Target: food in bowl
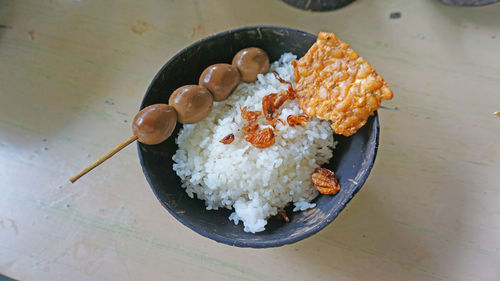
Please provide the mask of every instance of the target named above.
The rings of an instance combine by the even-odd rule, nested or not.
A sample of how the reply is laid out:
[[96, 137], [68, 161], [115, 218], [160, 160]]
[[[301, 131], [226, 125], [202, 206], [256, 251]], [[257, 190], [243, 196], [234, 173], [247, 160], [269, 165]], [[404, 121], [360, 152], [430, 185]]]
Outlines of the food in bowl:
[[[237, 64], [245, 60], [264, 61], [267, 56], [261, 49], [249, 48], [238, 52], [233, 61], [242, 74], [242, 82], [227, 100], [216, 104], [213, 111], [202, 121], [192, 125], [184, 125], [176, 141], [179, 148], [173, 157], [174, 163], [173, 168], [182, 180], [182, 184], [189, 196], [204, 200], [208, 210], [224, 207], [234, 210], [228, 218], [236, 223], [242, 221], [246, 232], [259, 232], [264, 230], [268, 218], [278, 214], [288, 220], [283, 210], [290, 202], [295, 205], [294, 211], [304, 210], [316, 206], [311, 202], [319, 193], [335, 195], [340, 188], [333, 171], [319, 167], [330, 160], [335, 144], [329, 121], [333, 121], [331, 127], [336, 133], [349, 136], [355, 133], [379, 107], [382, 99], [391, 99], [393, 94], [382, 77], [377, 74], [372, 66], [345, 43], [332, 34], [322, 32], [304, 57], [296, 61], [294, 54], [286, 53], [271, 65], [268, 74], [256, 74], [258, 68], [261, 73], [269, 66], [265, 63], [253, 63], [250, 72]], [[295, 89], [289, 81], [295, 81]], [[298, 103], [293, 99], [298, 96]]]
[[[243, 107], [238, 103], [238, 108], [234, 107], [244, 123], [240, 129], [242, 136], [232, 132], [220, 136], [216, 139], [219, 144], [225, 146], [229, 145], [232, 146], [236, 145], [240, 142], [246, 141], [251, 149], [264, 149], [271, 151], [284, 140], [283, 135], [292, 128], [296, 129], [305, 128], [312, 124], [317, 123], [317, 129], [320, 130], [320, 142], [324, 137], [324, 131], [321, 129], [323, 124], [330, 125], [324, 121], [320, 121], [315, 117], [301, 113], [296, 101], [292, 102], [285, 102], [289, 99], [287, 98], [283, 100], [280, 98], [285, 95], [275, 96], [268, 94], [261, 98], [270, 102], [266, 104], [270, 107], [265, 107], [263, 101], [262, 105], [264, 110], [262, 115], [250, 117], [251, 112], [257, 112], [257, 108], [251, 108], [251, 104], [244, 105], [247, 100], [242, 101]], [[278, 175], [278, 178], [289, 178], [289, 176], [294, 176], [294, 174], [303, 172], [308, 174], [307, 180], [309, 187], [311, 186], [310, 182], [312, 181], [317, 190], [328, 189], [323, 194], [335, 194], [338, 190], [338, 184], [333, 173], [330, 171], [319, 167], [320, 163], [323, 161], [323, 163], [327, 162], [330, 157], [327, 157], [329, 152], [331, 154], [332, 145], [325, 144], [320, 147], [324, 148], [328, 148], [326, 151], [318, 150], [319, 152], [314, 155], [314, 158], [304, 158], [310, 160], [308, 164], [314, 163], [316, 161], [315, 169], [311, 168], [307, 172], [301, 169], [301, 163], [294, 163], [296, 166], [286, 170]], [[266, 224], [265, 219], [267, 219], [269, 215], [264, 214], [264, 220], [259, 217], [263, 211], [258, 208], [266, 208], [270, 205], [266, 203], [264, 205], [244, 204], [239, 213], [235, 211], [230, 217], [233, 221], [237, 222], [244, 219], [240, 215], [249, 217], [249, 223], [245, 225], [245, 231], [255, 232], [262, 231]], [[263, 167], [271, 171], [284, 162], [282, 159], [276, 159], [271, 156], [276, 156], [276, 152], [274, 155], [267, 155], [271, 157], [259, 158], [256, 162], [259, 165], [259, 173], [264, 171], [263, 178], [268, 179], [273, 176], [265, 173], [265, 169], [260, 169]], [[205, 118], [209, 119], [212, 113], [220, 108], [207, 101], [207, 106], [211, 109], [203, 113], [203, 118], [198, 118], [194, 121], [185, 121], [185, 127], [196, 126], [198, 122], [204, 122], [209, 120], [201, 120]], [[255, 77], [260, 79], [260, 76], [267, 78], [272, 74], [274, 77], [275, 83], [281, 83], [280, 88], [275, 88], [276, 93], [286, 89], [286, 85], [283, 85], [283, 81], [289, 80], [293, 80], [290, 75], [284, 76], [285, 80], [278, 76], [276, 76], [270, 72], [264, 75], [262, 75], [263, 70], [259, 70]], [[309, 150], [314, 149], [314, 145], [317, 140], [309, 134], [307, 133], [307, 138], [303, 138], [313, 142], [300, 147], [304, 149], [296, 149], [300, 152], [309, 152]], [[314, 206], [314, 204], [309, 203], [310, 199], [302, 200], [299, 198], [298, 202], [290, 201], [295, 203], [295, 209], [306, 209]], [[258, 192], [250, 192], [243, 196], [246, 198], [251, 199], [260, 197]], [[284, 217], [286, 222], [288, 219], [281, 208], [270, 206], [272, 207], [277, 209], [276, 215], [277, 214]], [[298, 110], [287, 116], [286, 117], [284, 111], [289, 110], [294, 111], [289, 106], [294, 104]], [[309, 192], [305, 195], [314, 194], [309, 198], [313, 198], [319, 193], [313, 188], [309, 188]], [[261, 124], [250, 124], [249, 120], [253, 120], [253, 118], [261, 123]], [[226, 96], [228, 92], [221, 92], [220, 96], [223, 101]], [[284, 130], [284, 133], [280, 131], [280, 126], [286, 126], [290, 129]], [[281, 103], [278, 101], [282, 101], [282, 107], [273, 108], [276, 103]], [[272, 163], [272, 165], [266, 167], [262, 165], [267, 161]], [[232, 207], [236, 208], [236, 204], [240, 204], [241, 200], [237, 200]], [[271, 202], [280, 200], [280, 198], [270, 198]], [[301, 195], [302, 190], [290, 193]], [[207, 176], [204, 180], [204, 182], [206, 178], [209, 182], [214, 177]], [[198, 193], [198, 197], [204, 200], [202, 193]], [[228, 200], [221, 200], [223, 204], [228, 204]], [[333, 135], [332, 130], [328, 128], [329, 135]], [[235, 169], [231, 169], [233, 173], [238, 173], [239, 171]], [[260, 145], [260, 140], [264, 140], [265, 145]], [[274, 114], [277, 108], [279, 108], [279, 114]], [[261, 176], [254, 173], [250, 175], [259, 177]], [[265, 120], [271, 122], [272, 119], [272, 123], [265, 124]], [[273, 192], [273, 189], [267, 191], [268, 194]], [[234, 167], [230, 164], [225, 166], [233, 168]], [[230, 82], [228, 88], [232, 88], [231, 83]], [[288, 153], [292, 156], [297, 156], [292, 153]], [[325, 160], [321, 160], [321, 156], [325, 158]], [[219, 208], [218, 207], [213, 207], [207, 206], [210, 208]], [[264, 134], [257, 134], [257, 132], [261, 132]], [[208, 195], [214, 193], [209, 191]], [[202, 107], [202, 109], [206, 109], [208, 107]], [[256, 223], [252, 225], [252, 220]], [[240, 66], [237, 70], [241, 71]], [[183, 123], [182, 121], [178, 119], [179, 122]], [[253, 79], [249, 77], [249, 81]], [[322, 81], [318, 80], [318, 84]], [[171, 105], [175, 105], [173, 101]], [[189, 118], [189, 114], [185, 116]], [[253, 212], [257, 210], [257, 214]], [[202, 81], [201, 76], [199, 81]], [[227, 101], [222, 102], [227, 104]], [[193, 193], [190, 194], [193, 198]], [[198, 162], [194, 164], [201, 164]], [[191, 103], [187, 102], [186, 105]], [[254, 83], [260, 83], [258, 81]], [[270, 97], [267, 99], [264, 97]], [[255, 129], [255, 125], [258, 127]], [[259, 102], [256, 103], [258, 106]], [[260, 165], [258, 162], [260, 160]], [[307, 196], [301, 198], [306, 198]]]
[[[190, 198], [182, 187], [182, 181], [171, 168], [173, 164], [172, 156], [178, 148], [175, 140], [182, 125], [179, 124], [171, 137], [158, 146], [149, 146], [138, 143], [138, 153], [145, 176], [158, 200], [173, 217], [188, 228], [209, 239], [232, 246], [259, 248], [274, 247], [297, 242], [316, 233], [332, 222], [361, 188], [369, 175], [375, 159], [379, 140], [379, 116], [376, 112], [357, 133], [350, 137], [334, 136], [337, 142], [332, 159], [321, 167], [334, 171], [342, 189], [334, 196], [320, 195], [313, 201], [317, 206], [302, 212], [291, 212], [291, 206], [285, 209], [290, 221], [286, 223], [279, 217], [269, 219], [264, 232], [255, 233], [244, 232], [242, 224], [235, 225], [228, 217], [232, 211], [225, 208], [208, 212], [203, 201]], [[287, 27], [261, 26], [239, 28], [219, 33], [194, 43], [178, 53], [167, 62], [157, 74], [148, 88], [142, 102], [141, 108], [157, 103], [166, 102], [170, 93], [180, 86], [195, 83], [205, 67], [217, 63], [231, 63], [235, 53], [242, 48], [250, 46], [260, 47], [268, 53], [271, 62], [277, 61], [283, 52], [290, 52], [302, 57], [316, 40], [317, 36]]]
[[294, 77], [296, 84], [296, 92], [302, 109], [308, 116], [316, 116], [321, 119], [332, 121], [332, 129], [338, 134], [349, 136], [353, 134], [365, 124], [367, 120], [380, 106], [382, 100], [390, 100], [394, 95], [384, 80], [366, 60], [361, 57], [346, 43], [342, 41], [333, 33], [320, 32], [316, 41], [302, 58], [294, 63], [295, 71]]
[[[335, 145], [332, 132], [328, 122], [313, 117], [304, 125], [291, 126], [286, 122], [275, 122], [275, 129], [269, 123], [264, 114], [259, 114], [254, 121], [259, 126], [259, 130], [267, 130], [274, 133], [274, 144], [264, 148], [256, 146], [247, 140], [247, 133], [245, 129], [248, 124], [248, 119], [244, 117], [246, 112], [262, 112], [262, 99], [271, 93], [277, 93], [288, 90], [288, 84], [281, 83], [271, 71], [276, 71], [283, 80], [292, 81], [294, 69], [291, 63], [297, 57], [287, 52], [278, 61], [271, 64], [269, 73], [257, 75], [257, 81], [252, 83], [241, 83], [225, 101], [215, 103], [211, 112], [204, 120], [194, 124], [185, 124], [179, 133], [177, 139], [178, 149], [173, 157], [174, 163], [173, 168], [182, 181], [182, 185], [190, 197], [196, 197], [204, 201], [208, 210], [222, 208], [232, 209], [233, 213], [228, 218], [237, 223], [242, 220], [245, 232], [259, 232], [264, 230], [268, 219], [284, 209], [291, 201], [294, 205], [294, 211], [299, 211], [314, 207], [315, 203], [310, 203], [318, 194], [311, 180], [312, 172], [330, 159]], [[295, 99], [284, 103], [272, 118], [281, 118], [286, 120], [288, 116], [299, 116], [303, 113]], [[219, 142], [232, 133], [234, 140], [227, 144]]]

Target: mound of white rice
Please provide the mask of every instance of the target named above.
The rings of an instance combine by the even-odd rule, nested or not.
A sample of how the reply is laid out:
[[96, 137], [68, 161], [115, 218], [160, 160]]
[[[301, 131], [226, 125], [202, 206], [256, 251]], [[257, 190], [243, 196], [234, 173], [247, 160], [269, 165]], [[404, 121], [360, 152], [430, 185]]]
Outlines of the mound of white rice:
[[[241, 117], [240, 105], [248, 110], [262, 112], [262, 98], [271, 93], [279, 93], [281, 89], [286, 89], [287, 85], [279, 82], [271, 72], [276, 70], [282, 78], [288, 81], [293, 81], [293, 67], [290, 62], [297, 57], [286, 52], [279, 60], [271, 65], [270, 72], [264, 75], [259, 74], [256, 83], [241, 83], [226, 101], [215, 102], [211, 113], [203, 121], [193, 124], [186, 124], [180, 132], [176, 141], [179, 147], [173, 158], [175, 162], [173, 168], [182, 180], [182, 185], [191, 198], [196, 194], [198, 198], [204, 200], [208, 210], [224, 207], [235, 211], [228, 217], [236, 223], [243, 221], [244, 231], [253, 233], [263, 231], [269, 217], [275, 215], [291, 201], [295, 204], [294, 212], [314, 207], [316, 204], [308, 203], [318, 195], [313, 185], [310, 177], [315, 168], [329, 161], [334, 146], [333, 133], [328, 122], [312, 118], [306, 126], [297, 126], [293, 127], [276, 122], [275, 144], [265, 149], [256, 148], [245, 140], [245, 133], [242, 128], [247, 125], [247, 121]], [[286, 102], [277, 112], [282, 120], [286, 120], [287, 116], [303, 114], [296, 100]], [[221, 144], [219, 140], [232, 133], [235, 138], [231, 144]], [[268, 124], [262, 113], [258, 120], [257, 124]]]

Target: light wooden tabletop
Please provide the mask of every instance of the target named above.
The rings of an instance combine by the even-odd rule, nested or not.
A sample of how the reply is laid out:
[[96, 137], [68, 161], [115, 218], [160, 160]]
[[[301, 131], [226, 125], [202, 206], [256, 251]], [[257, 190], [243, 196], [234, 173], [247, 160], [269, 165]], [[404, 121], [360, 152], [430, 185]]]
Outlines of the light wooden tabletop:
[[[359, 0], [335, 12], [315, 13], [295, 9], [278, 0], [148, 1], [45, 0], [39, 1], [0, 0], [0, 273], [21, 280], [432, 280], [500, 280], [500, 118], [492, 113], [500, 110], [500, 4], [476, 8], [448, 7], [439, 1]], [[204, 238], [179, 223], [159, 204], [142, 173], [135, 146], [130, 146], [74, 184], [69, 184], [68, 178], [131, 135], [131, 121], [150, 82], [162, 65], [184, 46], [211, 34], [239, 26], [269, 24], [289, 26], [313, 33], [324, 31], [334, 32], [374, 65], [394, 91], [395, 97], [380, 110], [381, 140], [375, 167], [363, 188], [334, 222], [314, 236], [298, 243], [278, 248], [254, 250], [231, 247]], [[400, 19], [389, 15], [400, 11]]]

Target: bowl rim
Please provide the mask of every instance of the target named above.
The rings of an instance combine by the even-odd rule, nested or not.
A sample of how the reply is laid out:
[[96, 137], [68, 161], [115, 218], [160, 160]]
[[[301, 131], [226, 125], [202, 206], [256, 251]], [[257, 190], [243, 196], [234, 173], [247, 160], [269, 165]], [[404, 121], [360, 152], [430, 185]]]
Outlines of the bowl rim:
[[[197, 233], [216, 242], [232, 246], [247, 248], [265, 248], [278, 247], [294, 243], [307, 238], [320, 231], [332, 222], [345, 207], [365, 183], [373, 167], [379, 146], [380, 130], [378, 115], [376, 110], [373, 115], [373, 129], [369, 136], [370, 141], [375, 134], [375, 148], [369, 153], [369, 163], [362, 176], [357, 182], [351, 194], [339, 202], [340, 208], [333, 209], [329, 211], [325, 219], [308, 231], [296, 236], [288, 237], [279, 240], [259, 241], [252, 240], [248, 241], [229, 238], [218, 234], [205, 231], [199, 228], [180, 217], [180, 216], [166, 205], [160, 197], [152, 182], [149, 171], [146, 170], [141, 148], [141, 143], [137, 142], [137, 149], [141, 166], [146, 179], [153, 192], [160, 203], [176, 220]], [[144, 108], [147, 95], [151, 90], [156, 81], [159, 79], [161, 74], [167, 66], [190, 49], [214, 38], [240, 31], [251, 30], [263, 28], [277, 29], [303, 33], [316, 36], [312, 34], [304, 31], [289, 27], [273, 25], [254, 25], [240, 27], [216, 33], [196, 41], [179, 51], [164, 64], [154, 77], [147, 89], [141, 102], [140, 109]], [[194, 198], [192, 200], [201, 200]]]

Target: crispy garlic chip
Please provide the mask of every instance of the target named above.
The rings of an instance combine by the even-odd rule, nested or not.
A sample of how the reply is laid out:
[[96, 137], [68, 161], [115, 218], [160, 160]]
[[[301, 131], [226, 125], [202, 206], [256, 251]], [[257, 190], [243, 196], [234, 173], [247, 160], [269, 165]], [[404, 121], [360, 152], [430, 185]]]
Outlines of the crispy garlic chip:
[[299, 105], [308, 116], [313, 116], [332, 121], [331, 126], [336, 133], [348, 136], [353, 134], [366, 123], [367, 119], [379, 108], [382, 100], [390, 100], [394, 95], [384, 80], [366, 60], [361, 57], [344, 42], [339, 39], [332, 33], [320, 32], [315, 42], [304, 56], [294, 63], [294, 77], [296, 84], [296, 94], [299, 100]]

